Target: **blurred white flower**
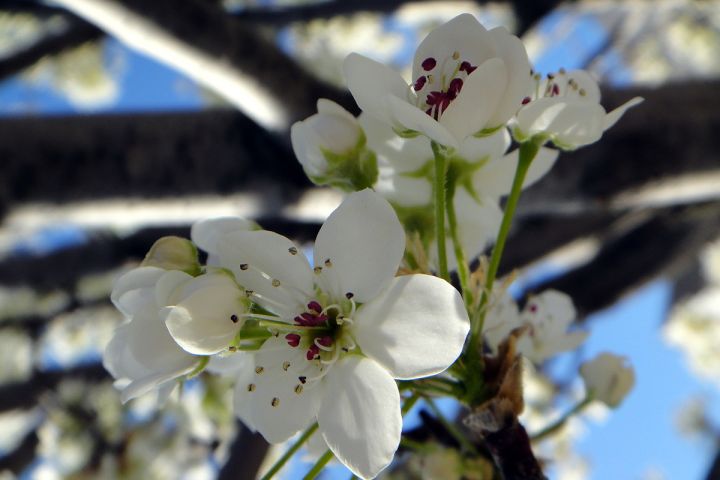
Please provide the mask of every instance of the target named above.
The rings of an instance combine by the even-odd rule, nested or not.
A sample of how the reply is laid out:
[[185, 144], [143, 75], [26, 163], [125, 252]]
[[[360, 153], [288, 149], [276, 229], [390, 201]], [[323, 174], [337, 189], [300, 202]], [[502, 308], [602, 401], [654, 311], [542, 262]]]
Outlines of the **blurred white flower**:
[[634, 369], [628, 363], [628, 358], [608, 353], [603, 353], [580, 366], [580, 373], [585, 383], [586, 389], [589, 397], [602, 402], [612, 408], [616, 408], [623, 400], [634, 386], [635, 380]]

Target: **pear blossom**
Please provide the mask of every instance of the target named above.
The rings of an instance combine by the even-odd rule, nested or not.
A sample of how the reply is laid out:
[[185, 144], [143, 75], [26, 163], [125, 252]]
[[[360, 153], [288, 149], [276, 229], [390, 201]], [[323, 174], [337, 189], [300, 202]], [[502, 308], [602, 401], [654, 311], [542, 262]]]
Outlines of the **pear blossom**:
[[365, 148], [365, 136], [355, 117], [336, 103], [326, 99], [320, 99], [317, 103], [318, 113], [303, 121], [297, 122], [291, 127], [291, 138], [293, 149], [305, 172], [314, 183], [320, 185], [331, 185], [347, 191], [355, 191], [372, 186], [377, 177], [377, 164], [374, 154]]
[[411, 84], [407, 83], [398, 73], [386, 66], [359, 54], [349, 54], [344, 63], [344, 71], [349, 90], [362, 110], [391, 125], [402, 135], [423, 134], [442, 145], [455, 148], [468, 136], [493, 130], [504, 125], [520, 107], [522, 99], [530, 93], [532, 87], [528, 57], [522, 42], [502, 27], [487, 31], [471, 14], [461, 14], [433, 31], [421, 42], [414, 56]]
[[315, 242], [312, 267], [296, 245], [283, 236], [267, 231], [236, 232], [223, 235], [218, 242], [219, 262], [234, 273], [238, 283], [245, 287], [248, 298], [273, 314], [277, 327], [254, 355], [254, 369], [241, 371], [236, 382], [235, 406], [237, 415], [272, 443], [283, 442], [316, 420], [323, 439], [338, 459], [361, 478], [373, 478], [390, 463], [399, 444], [402, 424], [399, 391], [394, 379], [412, 379], [436, 374], [448, 368], [461, 352], [469, 327], [469, 320], [459, 293], [446, 281], [427, 275], [395, 276], [404, 252], [405, 236], [396, 215], [386, 200], [368, 189], [349, 195], [324, 223]]
[[175, 380], [191, 372], [199, 365], [201, 358], [188, 353], [175, 343], [160, 317], [159, 308], [155, 299], [155, 284], [167, 271], [157, 267], [146, 266], [133, 269], [119, 278], [114, 285], [111, 296], [111, 300], [118, 310], [125, 315], [126, 321], [116, 329], [104, 352], [103, 365], [117, 381], [115, 385], [122, 390], [121, 399], [125, 402], [156, 389], [161, 401], [169, 396], [175, 386]]
[[[502, 211], [499, 206], [500, 198], [510, 192], [518, 160], [517, 149], [506, 154], [511, 139], [505, 128], [481, 138], [467, 137], [449, 159], [449, 172], [454, 175], [458, 185], [453, 200], [458, 220], [458, 234], [464, 250], [471, 258], [481, 253], [496, 236], [502, 219]], [[434, 171], [430, 140], [425, 137], [403, 138], [396, 136], [390, 127], [371, 116], [363, 114], [359, 120], [366, 134], [369, 148], [376, 152], [381, 172], [375, 189], [393, 204], [410, 233], [418, 233], [425, 246], [431, 264], [436, 264], [432, 186]], [[557, 150], [541, 148], [526, 177], [523, 187], [530, 186], [547, 173], [557, 157]], [[457, 265], [448, 228], [447, 248], [449, 268], [453, 269]]]
[[548, 74], [544, 80], [539, 75], [534, 73], [535, 89], [533, 94], [522, 99], [523, 106], [517, 113], [514, 135], [521, 143], [535, 136], [544, 136], [556, 146], [564, 150], [572, 150], [595, 142], [600, 139], [604, 131], [613, 126], [627, 110], [643, 101], [642, 97], [635, 97], [610, 112], [606, 112], [600, 104], [600, 88], [588, 72], [581, 70], [566, 71], [562, 70], [555, 74]]
[[587, 338], [587, 332], [579, 331], [568, 331], [576, 315], [575, 309], [569, 296], [556, 290], [547, 290], [538, 295], [530, 297], [524, 309], [520, 312], [515, 301], [505, 292], [495, 292], [483, 325], [483, 335], [487, 344], [492, 351], [496, 352], [500, 344], [516, 329], [521, 329], [516, 345], [517, 351], [535, 364], [539, 364], [555, 354], [577, 348]]
[[602, 353], [592, 360], [585, 363], [580, 367], [580, 373], [585, 383], [588, 394], [591, 398], [598, 400], [613, 408], [618, 406], [633, 387], [635, 382], [635, 376], [633, 368], [627, 364], [627, 358], [609, 353]]

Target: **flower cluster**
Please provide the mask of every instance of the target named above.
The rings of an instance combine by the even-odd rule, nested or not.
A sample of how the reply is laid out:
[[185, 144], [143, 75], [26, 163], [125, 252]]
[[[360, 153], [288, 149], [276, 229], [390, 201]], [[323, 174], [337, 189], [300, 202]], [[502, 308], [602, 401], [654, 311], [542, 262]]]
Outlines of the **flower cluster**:
[[[317, 465], [319, 471], [332, 454], [358, 476], [371, 479], [390, 464], [401, 440], [402, 414], [419, 398], [450, 395], [474, 411], [479, 434], [502, 429], [528, 442], [515, 420], [522, 410], [521, 356], [540, 366], [546, 359], [579, 346], [588, 334], [572, 327], [576, 314], [571, 299], [561, 292], [547, 291], [527, 299], [522, 310], [503, 288], [493, 287], [501, 255], [520, 193], [550, 170], [559, 154], [546, 143], [567, 150], [594, 142], [640, 99], [634, 99], [608, 114], [599, 104], [599, 88], [585, 71], [561, 72], [543, 78], [533, 72], [521, 41], [502, 28], [487, 30], [470, 15], [461, 15], [432, 31], [416, 50], [410, 82], [380, 63], [352, 53], [343, 64], [348, 87], [363, 112], [359, 119], [329, 100], [318, 100], [318, 113], [292, 126], [291, 141], [296, 155], [311, 181], [349, 193], [322, 226], [310, 252], [285, 237], [240, 218], [215, 218], [194, 224], [190, 240], [171, 237], [158, 240], [140, 266], [116, 280], [111, 300], [126, 318], [105, 351], [105, 366], [116, 379], [125, 401], [154, 390], [164, 399], [179, 382], [206, 370], [232, 375], [235, 381], [234, 409], [239, 419], [273, 443], [285, 442], [302, 430], [301, 443], [311, 438], [328, 449]], [[634, 375], [622, 358], [606, 354], [583, 366], [580, 373], [587, 385], [586, 403], [595, 398], [615, 408], [633, 385]], [[504, 465], [476, 452], [471, 440], [451, 431], [471, 457], [453, 460], [453, 465], [490, 472]], [[470, 263], [495, 241], [491, 258], [472, 272]], [[486, 439], [496, 461], [503, 451]], [[208, 255], [204, 265], [198, 261], [198, 248]], [[437, 461], [458, 455], [444, 452]]]

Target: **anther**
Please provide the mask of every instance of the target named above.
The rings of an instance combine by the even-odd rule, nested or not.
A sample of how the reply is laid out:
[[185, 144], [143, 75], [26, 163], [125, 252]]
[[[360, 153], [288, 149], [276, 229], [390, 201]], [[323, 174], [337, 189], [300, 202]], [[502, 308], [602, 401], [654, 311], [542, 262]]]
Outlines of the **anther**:
[[281, 284], [281, 282], [277, 279], [273, 279], [271, 283], [273, 287], [279, 287]]
[[320, 274], [322, 270], [322, 267], [320, 266], [315, 266], [313, 270], [315, 274]]
[[454, 51], [452, 55], [452, 57], [454, 60], [458, 60], [460, 56], [460, 53], [458, 51]]
[[579, 93], [580, 96], [584, 96], [586, 95], [586, 91], [584, 89], [580, 88], [578, 93]]
[[548, 73], [547, 76], [547, 78], [551, 80], [555, 78], [555, 75], [551, 73]]
[[245, 290], [245, 295], [248, 297], [252, 296], [254, 293], [254, 291], [252, 290]]
[[240, 264], [239, 268], [244, 271], [248, 269], [249, 267], [249, 265], [247, 264]]
[[232, 314], [230, 318], [233, 323], [237, 323], [238, 321], [239, 320], [237, 315], [236, 314]]
[[286, 339], [288, 344], [292, 347], [296, 347], [299, 345], [300, 341], [301, 338], [299, 334], [292, 333], [285, 335], [285, 339]]
[[301, 384], [297, 384], [299, 385], [296, 385], [295, 390], [294, 388], [295, 393], [299, 395], [303, 390], [303, 386]]
[[287, 371], [291, 365], [289, 361], [285, 361], [282, 367], [284, 371]]
[[421, 63], [422, 68], [426, 71], [430, 71], [431, 70], [435, 67], [437, 63], [435, 59], [431, 57], [430, 57], [426, 59]]
[[255, 368], [255, 373], [259, 375], [263, 373], [265, 367], [259, 366]]
[[346, 298], [348, 299], [352, 299], [354, 296], [355, 295], [351, 292], [347, 292], [345, 295]]
[[296, 255], [298, 252], [297, 248], [293, 246], [288, 249], [288, 250], [291, 255]]
[[236, 352], [237, 351], [237, 347], [235, 346], [229, 346], [228, 349], [228, 351], [232, 352]]
[[256, 385], [251, 383], [252, 384], [248, 384], [247, 389], [248, 392], [252, 392], [255, 391], [256, 387]]
[[277, 407], [279, 405], [280, 401], [278, 397], [274, 397], [271, 402], [271, 404], [273, 407]]
[[329, 258], [324, 261], [324, 265], [329, 268], [332, 267], [332, 263], [330, 259]]
[[528, 104], [531, 100], [532, 99], [528, 96], [526, 97], [524, 97], [521, 103], [524, 105]]
[[301, 384], [305, 384], [307, 379], [307, 377], [305, 376], [299, 376], [298, 379], [301, 383]]
[[316, 301], [312, 301], [307, 304], [307, 308], [319, 314], [322, 312], [322, 306]]

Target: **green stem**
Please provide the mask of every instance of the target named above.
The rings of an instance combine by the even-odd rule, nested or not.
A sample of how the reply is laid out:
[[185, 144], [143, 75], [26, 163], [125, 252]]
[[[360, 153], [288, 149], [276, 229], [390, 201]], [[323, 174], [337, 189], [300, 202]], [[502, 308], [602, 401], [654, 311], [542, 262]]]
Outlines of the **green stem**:
[[450, 280], [447, 263], [445, 223], [446, 185], [447, 161], [445, 155], [440, 146], [432, 140], [431, 145], [434, 156], [435, 176], [434, 180], [435, 210], [436, 241], [437, 245], [439, 276], [449, 282]]
[[518, 163], [513, 182], [506, 204], [503, 218], [492, 253], [479, 306], [471, 320], [471, 336], [468, 348], [470, 352], [479, 352], [481, 333], [487, 309], [487, 305], [497, 273], [504, 248], [520, 195], [526, 174], [542, 143], [541, 139], [534, 139], [520, 145]]
[[468, 266], [465, 258], [465, 254], [459, 237], [456, 213], [454, 207], [455, 179], [448, 179], [447, 194], [447, 203], [446, 207], [450, 232], [453, 244], [457, 267], [458, 276], [466, 307], [468, 307], [473, 304], [473, 296], [469, 286], [469, 281], [470, 275]]
[[303, 480], [311, 480], [315, 479], [322, 470], [333, 457], [332, 451], [328, 449], [318, 460], [312, 468], [303, 478]]
[[592, 397], [588, 396], [576, 405], [563, 416], [537, 433], [531, 436], [532, 442], [537, 441], [549, 436], [557, 431], [573, 416], [585, 408], [592, 401]]
[[296, 325], [280, 321], [268, 320], [258, 320], [258, 326], [267, 328], [271, 328], [279, 331], [283, 331], [300, 332], [312, 330], [319, 330], [328, 329], [325, 327], [311, 327]]
[[292, 456], [309, 438], [318, 428], [318, 423], [316, 422], [304, 432], [298, 440], [292, 445], [261, 479], [262, 480], [268, 480], [272, 478], [285, 464]]
[[404, 415], [416, 404], [420, 397], [420, 395], [416, 393], [412, 393], [414, 394], [405, 401], [401, 410], [401, 414]]
[[449, 421], [441, 412], [432, 399], [426, 397], [424, 399], [435, 416], [443, 425], [446, 429], [458, 442], [461, 446], [463, 450], [476, 456], [479, 455], [475, 447], [458, 428], [455, 424]]

